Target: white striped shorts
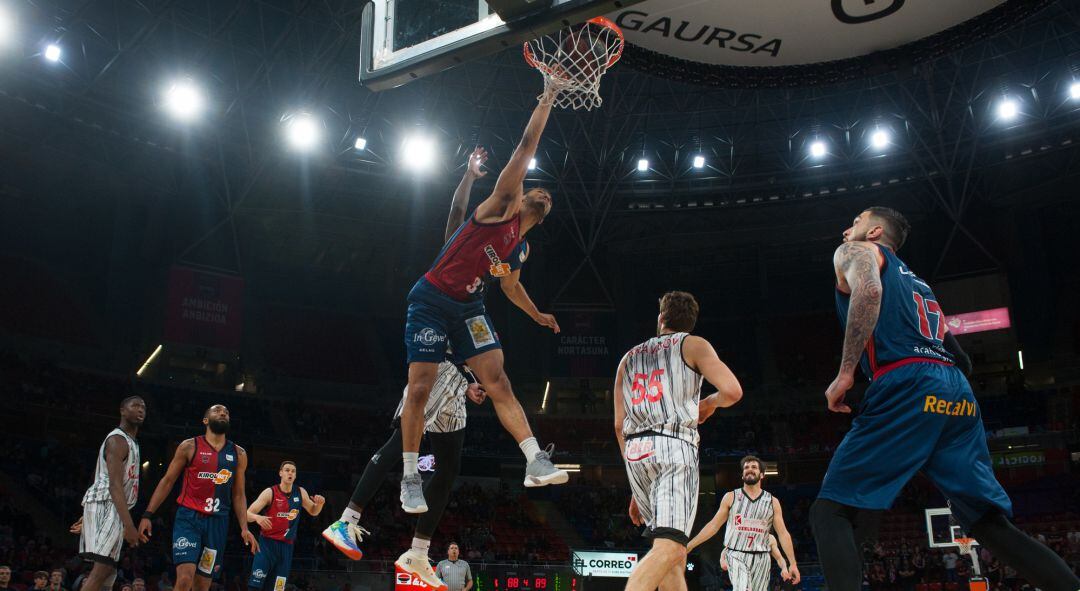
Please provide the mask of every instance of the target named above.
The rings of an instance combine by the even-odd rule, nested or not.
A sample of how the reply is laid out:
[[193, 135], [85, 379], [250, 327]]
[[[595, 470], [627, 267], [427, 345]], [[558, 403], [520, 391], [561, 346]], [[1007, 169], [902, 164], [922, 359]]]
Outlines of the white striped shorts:
[[677, 438], [659, 435], [648, 435], [628, 438], [625, 451], [627, 472], [633, 495], [646, 526], [644, 536], [671, 539], [684, 544], [688, 543], [697, 510], [700, 477], [698, 449], [695, 445]]
[[79, 546], [79, 555], [86, 560], [108, 564], [115, 567], [120, 555], [123, 544], [123, 526], [119, 515], [112, 501], [92, 501], [84, 503], [83, 512], [83, 522]]
[[771, 555], [766, 552], [750, 552], [734, 551], [729, 549], [727, 556], [729, 576], [733, 587], [733, 591], [768, 591], [771, 571]]

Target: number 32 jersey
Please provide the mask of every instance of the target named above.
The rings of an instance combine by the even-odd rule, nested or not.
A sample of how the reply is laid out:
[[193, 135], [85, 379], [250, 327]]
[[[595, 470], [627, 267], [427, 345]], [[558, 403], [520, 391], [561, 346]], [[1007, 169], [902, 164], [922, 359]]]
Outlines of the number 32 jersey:
[[195, 450], [184, 473], [181, 493], [177, 500], [178, 505], [188, 508], [205, 515], [227, 515], [231, 508], [233, 483], [237, 465], [237, 446], [228, 439], [221, 450], [215, 450], [206, 440], [204, 436], [194, 437]]
[[[882, 298], [878, 322], [861, 359], [861, 366], [865, 374], [871, 379], [883, 368], [910, 358], [925, 359], [953, 364], [955, 360], [945, 349], [942, 344], [946, 329], [946, 318], [930, 286], [911, 271], [890, 249], [877, 245], [884, 257], [884, 263], [880, 271], [882, 290]], [[850, 296], [836, 289], [837, 309], [841, 324], [846, 330]]]
[[682, 347], [688, 333], [675, 333], [658, 336], [636, 346], [626, 353], [623, 359], [624, 369], [622, 388], [622, 402], [625, 413], [623, 424], [624, 437], [646, 432], [651, 432], [683, 440], [696, 446], [700, 440], [697, 426], [699, 414], [698, 409], [702, 377], [684, 362]]

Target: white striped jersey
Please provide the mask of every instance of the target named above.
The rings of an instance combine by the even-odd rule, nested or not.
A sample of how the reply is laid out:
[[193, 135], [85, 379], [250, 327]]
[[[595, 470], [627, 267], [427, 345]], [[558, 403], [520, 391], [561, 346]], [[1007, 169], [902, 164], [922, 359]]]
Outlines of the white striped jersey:
[[724, 545], [727, 549], [749, 552], [770, 552], [769, 536], [773, 527], [773, 496], [764, 489], [756, 499], [751, 499], [741, 487], [733, 491], [733, 501], [729, 514], [724, 541]]
[[[464, 429], [466, 425], [466, 410], [465, 395], [469, 382], [454, 364], [448, 361], [439, 363], [437, 376], [425, 407], [425, 432], [448, 433]], [[407, 385], [394, 415], [395, 420], [400, 418], [408, 391]]]
[[626, 437], [648, 431], [684, 440], [696, 446], [700, 440], [697, 428], [702, 377], [684, 362], [682, 347], [688, 333], [674, 333], [658, 336], [636, 346], [626, 353], [623, 359], [624, 371], [622, 387], [625, 416], [623, 423], [623, 432]]
[[123, 437], [127, 442], [129, 449], [124, 465], [124, 471], [123, 490], [129, 509], [134, 506], [138, 499], [140, 468], [140, 453], [138, 443], [120, 428], [116, 428], [107, 435], [100, 448], [96, 463], [94, 481], [84, 495], [83, 504], [90, 502], [111, 501], [111, 496], [109, 490], [109, 476], [105, 453], [106, 444], [109, 438], [117, 435]]

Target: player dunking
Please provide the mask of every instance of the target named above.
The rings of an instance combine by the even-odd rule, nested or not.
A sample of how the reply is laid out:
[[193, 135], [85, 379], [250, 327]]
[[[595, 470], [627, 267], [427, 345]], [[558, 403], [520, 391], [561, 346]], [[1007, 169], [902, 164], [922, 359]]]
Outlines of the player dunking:
[[[396, 568], [418, 576], [432, 589], [446, 588], [427, 560], [430, 542], [448, 502], [452, 488], [460, 469], [467, 415], [465, 398], [480, 405], [487, 397], [468, 367], [455, 363], [452, 355], [438, 365], [438, 374], [424, 410], [425, 428], [434, 455], [436, 470], [425, 489], [425, 496], [430, 502], [429, 510], [418, 517], [411, 547], [395, 563]], [[402, 453], [400, 418], [408, 393], [407, 385], [392, 420], [393, 434], [369, 461], [341, 518], [324, 530], [323, 537], [349, 558], [358, 560], [364, 555], [359, 545], [366, 532], [359, 524], [363, 510], [375, 495]], [[469, 156], [465, 174], [453, 197], [444, 239], [448, 241], [464, 220], [469, 195], [474, 180], [487, 174], [480, 168], [488, 157], [484, 149], [478, 148]], [[523, 240], [518, 252], [511, 257], [512, 269], [517, 270], [527, 257], [527, 244]]]
[[[687, 589], [684, 575], [687, 543], [696, 512], [699, 486], [698, 425], [714, 413], [716, 408], [731, 406], [741, 400], [742, 390], [737, 379], [706, 339], [688, 334], [695, 327], [699, 305], [690, 293], [674, 291], [664, 295], [660, 301], [657, 336], [631, 349], [620, 362], [614, 384], [614, 427], [632, 490], [629, 512], [633, 524], [647, 526], [643, 535], [653, 539], [652, 547], [633, 571], [625, 588], [632, 591], [683, 590]], [[703, 399], [699, 399], [703, 377], [719, 391]]]
[[409, 368], [408, 396], [401, 416], [404, 474], [401, 483], [402, 508], [411, 514], [428, 511], [417, 466], [418, 451], [424, 428], [424, 409], [448, 345], [469, 365], [492, 400], [501, 423], [522, 449], [527, 461], [525, 487], [565, 483], [569, 474], [555, 468], [532, 434], [525, 412], [515, 397], [503, 367], [503, 355], [498, 337], [483, 304], [484, 283], [497, 279], [504, 294], [536, 322], [559, 332], [554, 316], [539, 312], [520, 282], [520, 269], [513, 270], [513, 259], [526, 233], [544, 220], [552, 205], [551, 195], [544, 189], [523, 190], [523, 182], [558, 90], [548, 85], [532, 114], [518, 146], [498, 178], [492, 194], [477, 207], [470, 219], [450, 237], [428, 272], [416, 282], [410, 293], [405, 335]]
[[85, 591], [99, 591], [111, 589], [116, 577], [117, 564], [124, 541], [132, 547], [148, 540], [139, 533], [130, 514], [130, 510], [138, 500], [140, 465], [140, 452], [136, 437], [146, 415], [146, 405], [141, 397], [131, 396], [122, 401], [120, 407], [121, 424], [107, 435], [100, 448], [96, 462], [94, 480], [82, 499], [83, 515], [72, 528], [73, 532], [80, 533], [80, 557], [94, 563], [82, 587]]
[[781, 569], [785, 574], [789, 574], [793, 584], [799, 584], [801, 577], [794, 555], [792, 538], [786, 528], [779, 500], [762, 488], [763, 466], [760, 459], [751, 455], [741, 459], [743, 487], [725, 494], [715, 515], [689, 543], [687, 550], [691, 551], [713, 537], [726, 522], [724, 549], [733, 591], [768, 591], [770, 577], [771, 531], [775, 529], [779, 542], [787, 556], [786, 563], [781, 556], [777, 563], [786, 565]]
[[971, 365], [945, 322], [945, 315], [929, 285], [913, 273], [895, 254], [904, 243], [911, 226], [899, 212], [885, 207], [872, 207], [857, 215], [834, 254], [837, 308], [845, 333], [840, 371], [826, 393], [828, 408], [835, 412], [852, 412], [843, 399], [853, 384], [857, 365], [871, 380], [858, 415], [831, 460], [817, 499], [811, 509], [811, 522], [828, 588], [832, 591], [857, 591], [862, 584], [860, 542], [867, 534], [859, 525], [862, 510], [886, 510], [916, 471], [922, 470], [948, 498], [954, 516], [979, 543], [1038, 587], [1047, 591], [1077, 591], [1080, 581], [1054, 552], [1014, 527], [1006, 517], [1011, 514], [1011, 501], [994, 476], [979, 408], [966, 377], [957, 364]]
[[299, 514], [301, 507], [312, 516], [318, 516], [325, 504], [325, 499], [320, 495], [310, 496], [303, 486], [294, 491], [297, 470], [295, 462], [286, 459], [279, 467], [279, 485], [263, 490], [247, 510], [247, 521], [257, 523], [261, 529], [259, 547], [254, 559], [248, 585], [251, 591], [262, 591], [267, 581], [272, 581], [271, 591], [284, 591], [290, 570]]
[[206, 409], [202, 422], [206, 427], [204, 435], [185, 440], [178, 446], [171, 462], [153, 494], [139, 525], [141, 535], [148, 536], [152, 533], [151, 518], [170, 493], [177, 478], [184, 474], [173, 529], [173, 562], [176, 567], [175, 591], [207, 591], [213, 579], [219, 579], [228, 529], [228, 516], [231, 509], [235, 511], [243, 541], [256, 554], [260, 546], [248, 529], [245, 476], [248, 460], [245, 450], [226, 438], [230, 423], [229, 411], [224, 405], [216, 404]]

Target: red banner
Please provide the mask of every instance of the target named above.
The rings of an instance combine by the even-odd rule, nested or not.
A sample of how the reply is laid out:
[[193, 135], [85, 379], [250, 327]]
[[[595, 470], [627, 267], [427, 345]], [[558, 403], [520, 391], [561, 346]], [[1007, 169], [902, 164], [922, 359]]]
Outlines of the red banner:
[[993, 309], [947, 316], [947, 324], [951, 333], [958, 335], [1009, 328], [1011, 324], [1008, 308]]
[[242, 331], [243, 278], [206, 272], [184, 267], [173, 267], [169, 278], [165, 325], [165, 341], [231, 350], [239, 349]]

